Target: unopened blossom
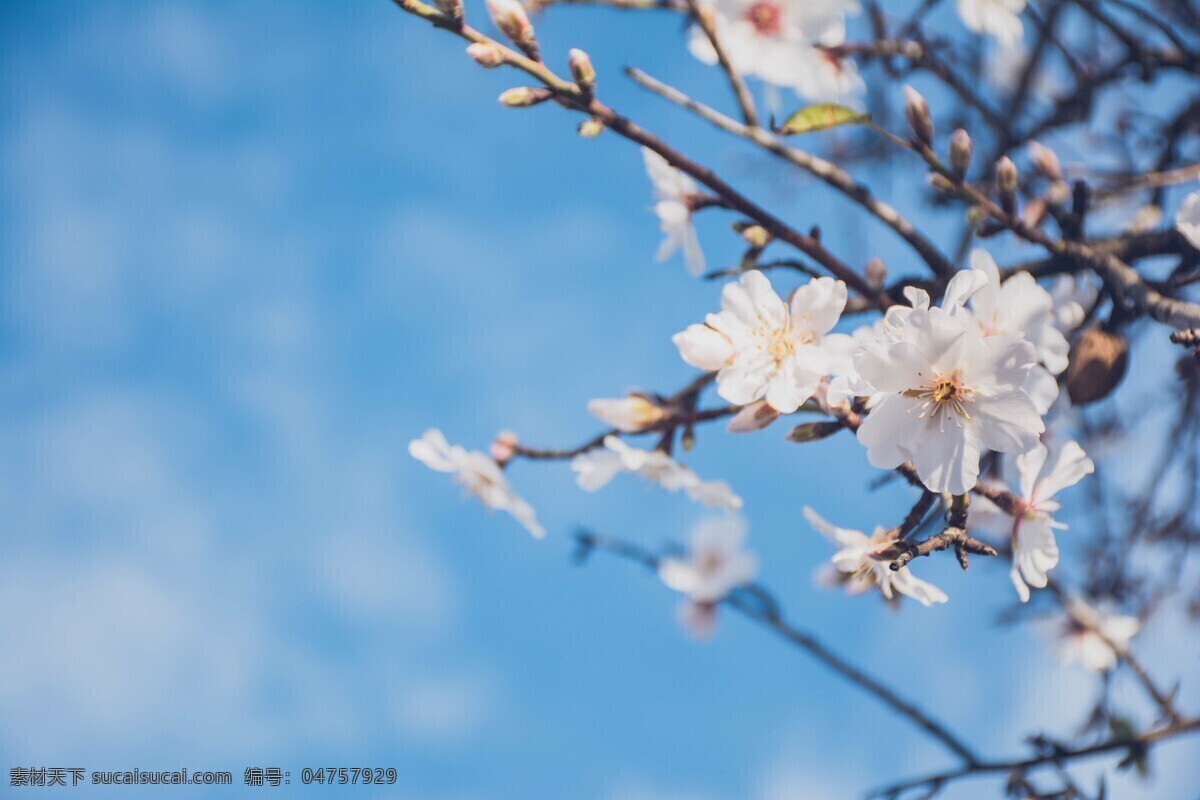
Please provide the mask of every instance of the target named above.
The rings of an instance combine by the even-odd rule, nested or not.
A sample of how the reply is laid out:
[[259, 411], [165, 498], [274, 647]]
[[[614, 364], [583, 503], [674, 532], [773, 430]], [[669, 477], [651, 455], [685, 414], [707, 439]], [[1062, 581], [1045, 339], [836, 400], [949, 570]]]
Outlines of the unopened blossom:
[[1002, 46], [1011, 47], [1021, 40], [1023, 32], [1023, 26], [1020, 16], [1026, 5], [1026, 0], [957, 0], [957, 13], [964, 25], [971, 31], [994, 37]]
[[1068, 526], [1053, 519], [1061, 504], [1053, 498], [1062, 490], [1077, 483], [1095, 470], [1094, 464], [1075, 441], [1065, 441], [1052, 450], [1042, 443], [1014, 460], [1019, 478], [1019, 494], [1014, 515], [1010, 515], [983, 497], [971, 507], [970, 521], [1005, 537], [1011, 537], [1013, 560], [1010, 576], [1021, 602], [1030, 600], [1030, 587], [1043, 588], [1047, 585], [1049, 572], [1058, 564], [1059, 552], [1055, 537], [1055, 530], [1065, 530]]
[[1115, 666], [1120, 654], [1128, 650], [1129, 644], [1140, 628], [1139, 620], [1132, 616], [1104, 613], [1079, 600], [1071, 600], [1067, 607], [1067, 616], [1054, 634], [1054, 644], [1060, 660], [1065, 664], [1077, 663], [1089, 670], [1100, 672], [1109, 670]]
[[[705, 6], [712, 14], [714, 28], [729, 60], [741, 74], [756, 77], [773, 86], [793, 89], [799, 96], [814, 101], [844, 101], [862, 91], [862, 81], [852, 61], [837, 58], [824, 48], [840, 45], [845, 41], [845, 15], [859, 12], [858, 0], [716, 0]], [[689, 47], [694, 56], [706, 64], [718, 64], [716, 52], [704, 31], [697, 25], [692, 28]]]
[[727, 426], [728, 433], [749, 433], [764, 429], [780, 417], [780, 413], [773, 408], [763, 399], [744, 406], [733, 416]]
[[672, 337], [685, 363], [707, 370], [717, 370], [717, 393], [731, 404], [746, 405], [763, 398], [779, 413], [791, 413], [815, 394], [822, 378], [828, 373], [829, 351], [848, 336], [829, 333], [838, 321], [846, 303], [847, 293], [844, 282], [826, 277], [812, 279], [795, 291], [787, 304], [775, 292], [765, 274], [751, 270], [723, 288], [721, 313], [708, 315], [705, 325], [695, 324]]
[[466, 450], [460, 446], [449, 444], [440, 430], [430, 428], [421, 437], [410, 442], [408, 448], [410, 455], [433, 470], [453, 475], [455, 481], [480, 500], [486, 507], [507, 512], [525, 527], [533, 537], [542, 538], [545, 534], [543, 527], [538, 523], [533, 508], [511, 488], [503, 471], [494, 460], [482, 452]]
[[664, 419], [668, 415], [665, 410], [640, 394], [630, 394], [623, 398], [600, 398], [589, 401], [587, 407], [589, 413], [621, 432], [634, 433], [643, 431]]
[[670, 492], [683, 491], [693, 500], [709, 507], [727, 510], [736, 510], [742, 506], [742, 499], [734, 493], [725, 481], [702, 481], [693, 471], [677, 462], [662, 450], [646, 450], [630, 446], [616, 436], [606, 436], [603, 445], [576, 456], [571, 460], [571, 468], [576, 474], [577, 485], [586, 491], [596, 491], [607, 485], [619, 472], [631, 472], [659, 485]]
[[700, 196], [699, 188], [690, 176], [673, 167], [659, 154], [647, 148], [642, 148], [646, 170], [651, 180], [656, 201], [654, 211], [659, 220], [660, 229], [664, 236], [656, 254], [656, 260], [662, 262], [669, 258], [678, 250], [682, 250], [685, 264], [692, 275], [701, 275], [705, 268], [705, 261], [696, 232], [692, 224], [692, 205], [696, 197]]
[[1186, 196], [1176, 213], [1175, 220], [1175, 227], [1180, 232], [1193, 248], [1200, 250], [1200, 189]]
[[1045, 425], [1024, 387], [1036, 359], [1035, 349], [1017, 333], [984, 337], [970, 314], [935, 308], [913, 308], [903, 318], [903, 339], [860, 351], [855, 358], [856, 370], [880, 396], [858, 431], [859, 441], [867, 447], [871, 465], [892, 470], [908, 460], [930, 492], [963, 494], [977, 483], [981, 448], [1010, 453], [1024, 453], [1036, 445]]
[[839, 548], [831, 561], [838, 574], [838, 580], [850, 594], [858, 594], [878, 588], [886, 600], [892, 601], [897, 593], [908, 596], [925, 606], [947, 602], [948, 598], [939, 588], [915, 577], [907, 566], [895, 571], [891, 570], [890, 564], [899, 554], [896, 545], [896, 531], [877, 526], [870, 537], [861, 531], [837, 527], [823, 519], [811, 508], [805, 507], [802, 512], [810, 525]]

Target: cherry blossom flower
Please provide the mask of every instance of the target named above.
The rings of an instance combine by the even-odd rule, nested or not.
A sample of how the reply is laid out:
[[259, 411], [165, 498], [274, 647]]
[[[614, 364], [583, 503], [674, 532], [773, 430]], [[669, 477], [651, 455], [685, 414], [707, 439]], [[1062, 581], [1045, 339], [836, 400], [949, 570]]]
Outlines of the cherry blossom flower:
[[1126, 651], [1132, 638], [1136, 635], [1140, 627], [1140, 622], [1136, 617], [1103, 613], [1076, 598], [1068, 603], [1066, 618], [1055, 632], [1054, 642], [1060, 661], [1065, 664], [1077, 663], [1090, 670], [1100, 672], [1107, 671], [1115, 666], [1120, 654]]
[[668, 413], [641, 394], [630, 394], [626, 397], [617, 399], [600, 398], [589, 401], [587, 407], [589, 413], [620, 431], [630, 433], [642, 432], [665, 418]]
[[975, 249], [970, 256], [971, 268], [984, 274], [987, 280], [965, 300], [985, 337], [1019, 332], [1034, 346], [1038, 365], [1032, 369], [1025, 388], [1040, 413], [1044, 415], [1058, 396], [1058, 385], [1054, 377], [1067, 369], [1070, 345], [1057, 324], [1052, 296], [1027, 272], [1018, 272], [1001, 283], [999, 271], [991, 255], [981, 249]]
[[722, 295], [722, 312], [708, 315], [705, 324], [694, 324], [672, 338], [685, 362], [702, 369], [719, 370], [717, 378], [718, 395], [733, 404], [746, 405], [763, 398], [776, 411], [789, 414], [814, 395], [822, 378], [828, 373], [829, 352], [847, 335], [829, 333], [837, 322], [846, 303], [846, 284], [826, 277], [815, 278], [794, 292], [789, 305], [784, 303], [761, 272], [749, 270], [738, 282], [725, 285]]
[[1200, 250], [1200, 189], [1186, 196], [1178, 209], [1174, 220], [1176, 229], [1182, 234], [1192, 247]]
[[[728, 58], [741, 74], [756, 76], [769, 85], [793, 89], [799, 96], [815, 101], [844, 101], [862, 91], [862, 81], [852, 61], [837, 58], [823, 48], [842, 44], [845, 39], [845, 14], [859, 12], [857, 0], [716, 0], [712, 4], [714, 27]], [[709, 39], [699, 26], [693, 26], [688, 46], [695, 58], [714, 66], [719, 61]]]
[[714, 607], [734, 590], [753, 581], [758, 571], [758, 559], [742, 548], [747, 532], [745, 522], [737, 516], [724, 516], [701, 521], [693, 528], [690, 546], [686, 557], [661, 559], [659, 566], [659, 576], [666, 586], [687, 596], [687, 600], [680, 612], [680, 618], [686, 628], [700, 636], [710, 634], [714, 620]]
[[1066, 525], [1053, 519], [1052, 515], [1060, 509], [1060, 503], [1053, 498], [1060, 491], [1075, 484], [1094, 471], [1094, 464], [1075, 441], [1065, 441], [1052, 451], [1043, 444], [1015, 458], [1020, 490], [1018, 513], [1014, 518], [985, 498], [980, 498], [971, 508], [970, 522], [1003, 536], [1011, 536], [1013, 563], [1010, 575], [1021, 602], [1029, 602], [1030, 587], [1043, 588], [1047, 585], [1049, 572], [1058, 564], [1059, 552], [1055, 538], [1055, 531], [1068, 529]]
[[694, 199], [700, 195], [699, 188], [690, 176], [673, 167], [659, 154], [647, 148], [642, 148], [646, 170], [651, 180], [656, 201], [653, 209], [659, 220], [660, 229], [664, 236], [655, 257], [658, 262], [666, 261], [678, 250], [682, 249], [686, 267], [691, 274], [698, 276], [704, 272], [705, 261], [696, 232], [692, 224], [692, 211]]
[[911, 460], [925, 486], [933, 492], [963, 494], [977, 482], [981, 447], [1008, 453], [1024, 453], [1036, 445], [1045, 425], [1024, 387], [1036, 358], [1035, 349], [1018, 332], [984, 337], [970, 314], [952, 310], [959, 302], [947, 292], [952, 311], [939, 308], [913, 308], [903, 315], [903, 338], [861, 351], [855, 357], [858, 372], [881, 397], [858, 430], [859, 441], [867, 447], [870, 464], [889, 470]]
[[1022, 39], [1023, 25], [1020, 16], [1026, 5], [1026, 0], [957, 0], [957, 12], [964, 25], [971, 31], [992, 36], [1003, 46], [1011, 47]]
[[439, 429], [429, 429], [421, 437], [410, 442], [408, 448], [410, 455], [433, 470], [454, 475], [454, 480], [479, 499], [486, 507], [507, 512], [525, 527], [533, 537], [542, 538], [545, 534], [544, 528], [538, 523], [532, 506], [516, 494], [509, 484], [502, 469], [492, 458], [482, 452], [468, 451], [458, 445], [450, 445]]
[[709, 507], [727, 510], [736, 510], [742, 506], [742, 499], [734, 493], [724, 481], [703, 481], [691, 470], [675, 461], [666, 453], [660, 450], [646, 450], [630, 446], [616, 436], [606, 436], [603, 445], [576, 456], [571, 460], [571, 468], [576, 474], [577, 486], [586, 491], [597, 491], [607, 485], [621, 471], [631, 472], [659, 485], [669, 492], [683, 491], [693, 500]]
[[822, 518], [812, 509], [806, 506], [802, 511], [811, 526], [840, 548], [830, 561], [838, 574], [838, 580], [850, 594], [859, 594], [877, 587], [887, 601], [894, 601], [896, 593], [908, 596], [927, 607], [933, 604], [947, 602], [948, 598], [939, 588], [915, 577], [907, 566], [895, 571], [889, 566], [899, 553], [896, 547], [896, 531], [877, 526], [870, 537], [860, 531], [836, 527]]
[[1064, 334], [1068, 334], [1082, 325], [1088, 312], [1098, 296], [1098, 286], [1086, 276], [1060, 275], [1053, 283], [1050, 290], [1054, 308], [1055, 324]]

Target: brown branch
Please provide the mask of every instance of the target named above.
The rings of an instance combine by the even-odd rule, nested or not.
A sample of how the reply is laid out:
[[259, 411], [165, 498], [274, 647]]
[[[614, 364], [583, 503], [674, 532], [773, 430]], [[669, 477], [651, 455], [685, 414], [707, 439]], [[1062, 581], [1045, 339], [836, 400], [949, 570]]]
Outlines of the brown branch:
[[685, 0], [691, 17], [702, 30], [716, 54], [718, 61], [730, 84], [742, 113], [745, 124], [751, 128], [758, 128], [759, 122], [753, 99], [741, 75], [729, 59], [715, 28], [714, 18], [710, 10], [701, 8], [697, 0]]
[[397, 7], [469, 42], [488, 44], [500, 51], [503, 62], [537, 79], [552, 92], [560, 104], [600, 120], [609, 130], [660, 155], [672, 166], [691, 176], [724, 199], [730, 208], [752, 219], [776, 238], [793, 246], [882, 310], [891, 305], [888, 297], [824, 247], [817, 238], [799, 232], [736, 190], [710, 169], [701, 165], [582, 90], [572, 82], [560, 78], [543, 63], [535, 61], [466, 25], [458, 25], [448, 17], [420, 0], [392, 0]]
[[1150, 746], [1168, 739], [1200, 731], [1200, 717], [1183, 720], [1131, 737], [1114, 737], [1092, 745], [1074, 748], [1055, 745], [1043, 753], [1028, 758], [999, 761], [988, 761], [954, 770], [931, 774], [926, 776], [897, 783], [870, 792], [868, 798], [899, 798], [903, 793], [913, 789], [940, 787], [959, 779], [999, 773], [1021, 772], [1049, 765], [1057, 765], [1107, 753], [1123, 751], [1132, 754], [1143, 752]]
[[636, 68], [627, 68], [626, 73], [639, 85], [688, 110], [717, 127], [751, 141], [772, 154], [808, 172], [843, 194], [865, 209], [893, 230], [913, 248], [938, 276], [949, 277], [955, 271], [954, 267], [933, 243], [921, 233], [893, 207], [875, 197], [869, 188], [832, 163], [798, 148], [784, 144], [778, 137], [761, 128], [744, 125], [693, 99], [682, 92]]
[[[775, 598], [765, 588], [755, 585], [745, 592], [731, 594], [722, 603], [737, 611], [744, 617], [762, 625], [791, 644], [803, 650], [852, 683], [872, 695], [942, 744], [969, 766], [980, 762], [972, 750], [940, 723], [890, 688], [836, 654], [813, 635], [797, 628], [786, 621]], [[632, 560], [654, 571], [658, 569], [659, 557], [633, 543], [584, 531], [576, 536], [582, 557], [597, 549]]]

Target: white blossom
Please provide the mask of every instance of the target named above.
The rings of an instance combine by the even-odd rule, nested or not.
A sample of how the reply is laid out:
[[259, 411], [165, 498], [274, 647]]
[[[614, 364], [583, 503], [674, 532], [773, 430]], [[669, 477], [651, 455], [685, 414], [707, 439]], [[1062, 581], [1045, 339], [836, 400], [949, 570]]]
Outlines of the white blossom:
[[1055, 633], [1054, 642], [1060, 661], [1065, 664], [1077, 663], [1087, 669], [1099, 672], [1106, 671], [1114, 667], [1120, 653], [1127, 651], [1129, 643], [1140, 627], [1139, 619], [1131, 616], [1103, 613], [1079, 600], [1075, 599], [1069, 602], [1066, 618]]
[[671, 492], [683, 491], [693, 500], [713, 508], [735, 510], [742, 506], [742, 499], [734, 493], [724, 481], [702, 481], [693, 471], [677, 462], [662, 450], [645, 450], [631, 446], [615, 436], [606, 436], [602, 446], [573, 457], [570, 468], [576, 473], [577, 486], [586, 491], [597, 491], [607, 485], [619, 473], [625, 471], [637, 474]]
[[703, 274], [705, 267], [705, 261], [696, 232], [692, 224], [692, 200], [700, 194], [698, 186], [690, 176], [673, 167], [659, 154], [647, 148], [643, 148], [644, 161], [647, 173], [651, 180], [656, 202], [653, 208], [660, 224], [660, 229], [664, 236], [655, 257], [660, 262], [667, 260], [678, 250], [682, 250], [686, 267], [693, 276]]
[[693, 528], [690, 546], [685, 558], [663, 558], [659, 565], [659, 577], [668, 587], [687, 596], [694, 603], [708, 605], [719, 603], [735, 589], [753, 581], [758, 571], [758, 559], [742, 548], [747, 532], [745, 522], [736, 516], [722, 516], [701, 521]]
[[623, 398], [597, 398], [588, 402], [587, 409], [591, 414], [619, 431], [633, 433], [643, 431], [665, 418], [668, 412], [640, 394], [631, 394]]
[[1001, 283], [999, 271], [993, 257], [983, 249], [975, 249], [970, 255], [970, 267], [987, 275], [987, 282], [971, 295], [967, 302], [985, 336], [1020, 332], [1034, 346], [1038, 361], [1054, 375], [1064, 372], [1068, 363], [1069, 343], [1057, 325], [1053, 311], [1054, 301], [1051, 293], [1038, 284], [1031, 274], [1025, 271], [1018, 272]]
[[1066, 335], [1082, 325], [1088, 312], [1098, 296], [1098, 286], [1086, 275], [1059, 275], [1052, 284], [1050, 292], [1052, 298], [1056, 326]]
[[1019, 332], [1034, 347], [1038, 364], [1031, 371], [1024, 389], [1043, 416], [1058, 397], [1058, 385], [1054, 377], [1067, 369], [1070, 346], [1058, 325], [1052, 295], [1027, 272], [1018, 272], [1001, 283], [999, 271], [991, 255], [981, 249], [975, 249], [970, 256], [971, 268], [984, 274], [987, 279], [966, 301], [984, 337]]
[[935, 492], [961, 494], [971, 489], [977, 481], [981, 446], [998, 452], [1023, 453], [1035, 446], [1045, 425], [1024, 387], [1036, 358], [1035, 349], [1018, 332], [984, 337], [969, 312], [958, 309], [961, 285], [978, 279], [967, 275], [951, 281], [946, 300], [949, 309], [916, 307], [901, 315], [902, 338], [860, 351], [855, 358], [858, 372], [880, 396], [858, 431], [858, 440], [868, 448], [868, 460], [876, 467], [890, 469], [910, 460], [926, 487]]
[[701, 369], [718, 370], [717, 393], [731, 404], [746, 405], [763, 398], [779, 413], [792, 413], [815, 393], [822, 379], [828, 372], [829, 352], [845, 334], [830, 334], [846, 304], [846, 284], [826, 277], [813, 279], [793, 293], [790, 304], [784, 304], [762, 272], [748, 271], [736, 283], [727, 283], [722, 293], [722, 312], [708, 315], [705, 325], [695, 324], [672, 337], [684, 361]]
[[1023, 26], [1020, 16], [1026, 5], [1026, 0], [957, 0], [957, 12], [964, 25], [971, 31], [995, 37], [1002, 46], [1011, 47], [1021, 40], [1023, 32]]
[[435, 471], [452, 474], [455, 481], [480, 500], [486, 507], [507, 512], [525, 527], [533, 537], [542, 538], [545, 534], [543, 527], [537, 522], [534, 510], [530, 504], [516, 494], [509, 484], [501, 467], [486, 454], [476, 451], [468, 451], [457, 445], [450, 445], [439, 429], [429, 429], [421, 437], [410, 442], [408, 448], [410, 455]]
[[831, 561], [847, 591], [851, 594], [858, 594], [877, 587], [885, 599], [892, 600], [896, 593], [908, 596], [925, 606], [947, 602], [948, 598], [938, 587], [915, 577], [907, 566], [894, 571], [889, 566], [899, 553], [896, 548], [895, 531], [878, 526], [870, 537], [861, 531], [836, 527], [822, 518], [812, 509], [806, 506], [802, 511], [811, 526], [839, 548]]
[[1011, 536], [1013, 559], [1010, 575], [1021, 602], [1030, 600], [1030, 587], [1044, 588], [1048, 581], [1047, 574], [1058, 564], [1059, 552], [1055, 537], [1055, 530], [1065, 530], [1068, 526], [1053, 519], [1061, 504], [1054, 498], [1056, 494], [1094, 472], [1095, 466], [1076, 441], [1066, 441], [1052, 450], [1042, 444], [1014, 459], [1019, 479], [1019, 498], [1015, 516], [1011, 516], [983, 497], [971, 508], [970, 521], [1003, 536]]
[[[862, 91], [862, 81], [853, 62], [835, 57], [823, 48], [842, 44], [845, 40], [845, 14], [859, 12], [858, 0], [716, 0], [708, 6], [713, 12], [714, 28], [728, 58], [740, 73], [758, 77], [769, 85], [792, 89], [800, 96], [813, 101], [845, 101]], [[688, 45], [694, 56], [706, 64], [718, 64], [717, 56], [706, 34], [697, 26], [693, 26]]]
[[1186, 196], [1176, 213], [1175, 220], [1175, 227], [1182, 234], [1192, 247], [1200, 250], [1200, 189]]

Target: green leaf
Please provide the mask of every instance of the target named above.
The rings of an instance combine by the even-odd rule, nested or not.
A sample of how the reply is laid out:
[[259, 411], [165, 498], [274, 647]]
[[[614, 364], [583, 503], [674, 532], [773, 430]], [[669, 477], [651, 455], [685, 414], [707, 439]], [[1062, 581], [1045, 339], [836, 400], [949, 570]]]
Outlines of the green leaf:
[[793, 113], [777, 128], [772, 127], [775, 133], [787, 136], [823, 130], [844, 125], [862, 124], [870, 120], [869, 114], [844, 106], [832, 103], [823, 103], [806, 107]]

